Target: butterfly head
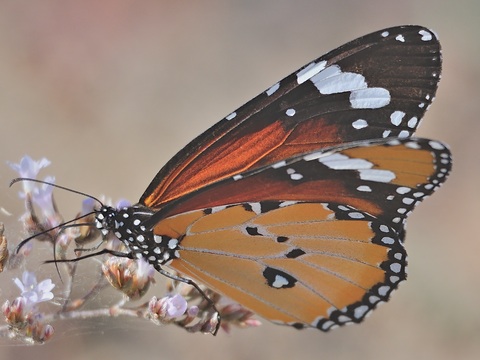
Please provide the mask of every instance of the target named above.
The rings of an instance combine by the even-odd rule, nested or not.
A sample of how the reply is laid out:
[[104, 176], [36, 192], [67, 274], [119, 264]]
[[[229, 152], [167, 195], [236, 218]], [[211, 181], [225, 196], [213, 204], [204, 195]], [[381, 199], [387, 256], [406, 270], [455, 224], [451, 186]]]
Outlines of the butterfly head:
[[137, 205], [138, 206], [124, 207], [119, 209], [109, 206], [102, 206], [95, 216], [95, 227], [105, 236], [112, 233], [119, 239], [136, 258], [143, 258], [148, 262], [155, 266], [166, 264], [178, 257], [178, 245], [179, 241], [168, 236], [158, 235], [154, 235], [153, 230], [144, 226], [143, 222], [149, 218], [153, 213], [150, 209]]
[[116, 227], [115, 220], [118, 215], [118, 211], [114, 208], [110, 206], [102, 206], [98, 212], [95, 217], [95, 226], [105, 237], [110, 231], [114, 231]]

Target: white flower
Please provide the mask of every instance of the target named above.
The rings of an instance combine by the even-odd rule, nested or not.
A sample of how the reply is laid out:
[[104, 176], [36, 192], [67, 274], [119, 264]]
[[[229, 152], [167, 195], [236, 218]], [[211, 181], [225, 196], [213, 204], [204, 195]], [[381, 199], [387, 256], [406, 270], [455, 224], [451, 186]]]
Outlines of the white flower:
[[[50, 165], [50, 161], [44, 157], [38, 161], [34, 160], [28, 156], [24, 156], [21, 160], [19, 164], [9, 163], [10, 167], [19, 174], [20, 177], [25, 178], [36, 178], [38, 174], [41, 169]], [[35, 186], [33, 182], [25, 181], [23, 184], [24, 193], [20, 195], [23, 197], [31, 193]]]
[[22, 280], [16, 278], [12, 281], [18, 286], [21, 291], [21, 295], [26, 301], [27, 305], [33, 305], [42, 302], [51, 300], [54, 296], [51, 290], [56, 286], [53, 284], [51, 279], [46, 279], [37, 284], [37, 280], [34, 273], [26, 271], [25, 270], [22, 276]]
[[[53, 187], [47, 184], [43, 184], [40, 186], [38, 186], [32, 189], [32, 200], [42, 211], [44, 215], [47, 219], [51, 219], [55, 218], [56, 213], [54, 204], [53, 199]], [[50, 176], [45, 178], [45, 182], [54, 183], [56, 178]]]
[[10, 163], [11, 168], [19, 173], [20, 177], [36, 178], [36, 177], [41, 169], [50, 165], [51, 162], [47, 159], [43, 158], [38, 161], [34, 161], [33, 159], [28, 156], [24, 156], [21, 160], [19, 164]]

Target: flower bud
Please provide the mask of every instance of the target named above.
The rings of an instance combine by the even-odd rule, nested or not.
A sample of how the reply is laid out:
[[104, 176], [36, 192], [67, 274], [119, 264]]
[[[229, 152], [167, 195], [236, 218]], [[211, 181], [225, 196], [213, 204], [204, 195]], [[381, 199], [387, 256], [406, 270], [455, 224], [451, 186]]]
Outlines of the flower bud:
[[150, 285], [153, 281], [153, 277], [154, 273], [153, 269], [149, 264], [142, 260], [136, 260], [114, 257], [109, 257], [102, 266], [103, 273], [112, 286], [121, 291], [132, 300], [142, 297], [148, 290]]

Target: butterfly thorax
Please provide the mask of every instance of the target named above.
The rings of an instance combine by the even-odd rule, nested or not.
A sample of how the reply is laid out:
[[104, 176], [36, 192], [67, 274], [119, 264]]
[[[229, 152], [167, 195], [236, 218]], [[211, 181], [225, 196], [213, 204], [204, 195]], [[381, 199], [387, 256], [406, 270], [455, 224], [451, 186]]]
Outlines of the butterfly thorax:
[[178, 240], [167, 236], [163, 236], [155, 235], [152, 229], [146, 228], [142, 223], [151, 217], [155, 212], [141, 205], [136, 205], [119, 209], [108, 206], [103, 206], [96, 215], [95, 226], [105, 236], [112, 232], [119, 240], [123, 242], [130, 252], [137, 258], [143, 258], [153, 265], [163, 265], [168, 263], [178, 257]]

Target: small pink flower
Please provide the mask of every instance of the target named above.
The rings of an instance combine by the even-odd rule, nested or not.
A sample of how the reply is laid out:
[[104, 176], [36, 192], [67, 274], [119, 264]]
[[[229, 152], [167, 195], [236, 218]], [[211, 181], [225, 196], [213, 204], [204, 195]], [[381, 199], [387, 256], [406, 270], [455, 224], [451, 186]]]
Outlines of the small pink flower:
[[174, 295], [169, 297], [168, 297], [165, 302], [166, 306], [166, 313], [167, 313], [169, 317], [174, 318], [184, 315], [187, 309], [187, 302], [181, 295], [177, 294]]
[[178, 294], [166, 296], [160, 299], [154, 296], [150, 301], [148, 305], [148, 310], [150, 319], [155, 323], [162, 322], [167, 322], [175, 318], [183, 316], [187, 310], [187, 302], [183, 296]]

